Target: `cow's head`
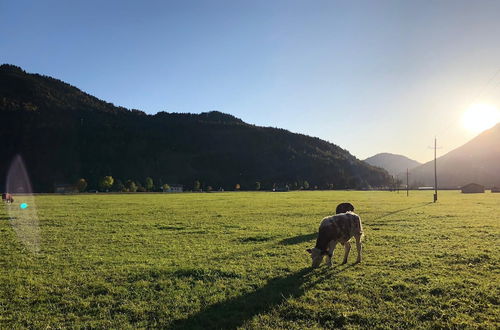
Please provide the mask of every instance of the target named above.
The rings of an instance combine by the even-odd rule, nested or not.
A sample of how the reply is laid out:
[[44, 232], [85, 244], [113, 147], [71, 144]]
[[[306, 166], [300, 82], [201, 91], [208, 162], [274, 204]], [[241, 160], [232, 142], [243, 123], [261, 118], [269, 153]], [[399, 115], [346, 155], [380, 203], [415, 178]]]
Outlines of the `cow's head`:
[[344, 203], [340, 203], [336, 208], [336, 214], [350, 212], [348, 211], [354, 212], [354, 206], [350, 203], [346, 202]]
[[321, 251], [321, 250], [317, 248], [313, 248], [311, 249], [307, 249], [306, 251], [310, 254], [312, 261], [312, 267], [315, 268], [319, 267], [322, 261], [324, 256], [327, 254], [325, 251]]

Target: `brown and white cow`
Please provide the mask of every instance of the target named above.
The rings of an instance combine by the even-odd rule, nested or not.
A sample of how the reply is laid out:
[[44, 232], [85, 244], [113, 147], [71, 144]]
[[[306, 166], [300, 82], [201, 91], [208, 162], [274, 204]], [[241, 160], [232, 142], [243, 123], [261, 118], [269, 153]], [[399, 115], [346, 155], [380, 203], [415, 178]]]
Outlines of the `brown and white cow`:
[[14, 201], [13, 196], [11, 194], [7, 193], [2, 193], [2, 201], [6, 202], [7, 203], [13, 203]]
[[354, 237], [356, 241], [356, 245], [358, 254], [356, 263], [361, 262], [361, 251], [362, 253], [361, 239], [363, 232], [361, 220], [359, 216], [352, 212], [347, 212], [324, 218], [320, 224], [319, 231], [315, 247], [306, 251], [310, 253], [312, 260], [312, 267], [318, 267], [321, 263], [325, 254], [327, 257], [327, 265], [331, 267], [334, 250], [338, 242], [344, 245], [345, 252], [342, 265], [346, 263], [351, 246], [349, 242], [350, 238]]

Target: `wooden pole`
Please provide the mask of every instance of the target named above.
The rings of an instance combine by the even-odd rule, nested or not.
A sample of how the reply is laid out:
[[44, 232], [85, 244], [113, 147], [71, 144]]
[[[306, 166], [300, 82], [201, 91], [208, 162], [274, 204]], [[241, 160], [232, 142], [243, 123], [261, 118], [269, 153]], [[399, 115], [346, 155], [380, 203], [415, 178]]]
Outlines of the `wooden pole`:
[[438, 199], [438, 195], [437, 176], [437, 160], [436, 162], [437, 156], [436, 158], [437, 152], [437, 137], [435, 137], [434, 156], [435, 156], [434, 159], [434, 185], [435, 189], [434, 198], [434, 204]]
[[406, 186], [407, 196], [409, 196], [409, 171], [407, 167], [406, 180]]

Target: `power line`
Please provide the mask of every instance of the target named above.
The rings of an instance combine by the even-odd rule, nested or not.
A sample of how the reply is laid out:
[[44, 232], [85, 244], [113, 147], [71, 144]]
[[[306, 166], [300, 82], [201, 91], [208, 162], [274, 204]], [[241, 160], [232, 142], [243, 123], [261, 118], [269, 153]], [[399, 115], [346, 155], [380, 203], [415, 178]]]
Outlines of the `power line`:
[[429, 147], [427, 148], [434, 149], [434, 194], [433, 199], [434, 203], [437, 202], [438, 197], [437, 170], [437, 149], [441, 149], [441, 147], [437, 147], [437, 137], [435, 137], [434, 142], [434, 147]]
[[407, 198], [409, 195], [409, 170], [407, 167], [406, 176], [406, 186]]
[[435, 182], [434, 187], [435, 185], [434, 203], [437, 202], [438, 197], [437, 174], [437, 162], [436, 158], [437, 152], [437, 137], [435, 137], [434, 152], [434, 174]]
[[[481, 98], [491, 86], [494, 86], [500, 84], [500, 81], [496, 83], [493, 83], [497, 77], [500, 73], [500, 66], [490, 77], [480, 90], [473, 96], [467, 104], [468, 104], [467, 108], [469, 108]], [[445, 136], [445, 134], [449, 132], [450, 128], [451, 128], [457, 124], [455, 123], [460, 122], [461, 118], [457, 118], [456, 120], [451, 122], [445, 129], [441, 130], [440, 134], [438, 135], [441, 137]]]
[[479, 91], [477, 95], [472, 99], [471, 105], [474, 100], [475, 100], [481, 97], [485, 92], [491, 83], [497, 77], [500, 72], [500, 68], [498, 68], [495, 72], [490, 78], [486, 84], [484, 85], [483, 89]]

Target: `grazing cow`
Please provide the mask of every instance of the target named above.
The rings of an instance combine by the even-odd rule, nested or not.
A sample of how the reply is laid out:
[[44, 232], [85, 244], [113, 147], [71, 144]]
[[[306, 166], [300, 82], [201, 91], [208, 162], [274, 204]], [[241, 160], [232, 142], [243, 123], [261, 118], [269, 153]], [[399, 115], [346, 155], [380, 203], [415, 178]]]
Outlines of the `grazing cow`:
[[306, 251], [310, 253], [312, 260], [312, 267], [317, 267], [322, 263], [323, 256], [327, 255], [327, 265], [331, 267], [334, 250], [338, 242], [344, 245], [345, 253], [342, 265], [346, 263], [351, 246], [349, 242], [350, 238], [354, 237], [356, 241], [356, 245], [358, 254], [356, 263], [361, 262], [361, 255], [362, 249], [361, 242], [361, 238], [363, 231], [361, 221], [359, 216], [352, 212], [348, 212], [324, 218], [320, 224], [319, 231], [315, 247]]
[[344, 203], [340, 203], [336, 208], [336, 214], [349, 212], [354, 212], [354, 206], [350, 203], [346, 202]]
[[2, 193], [2, 201], [3, 201], [7, 203], [13, 203], [14, 201], [14, 200], [11, 194], [7, 193]]

